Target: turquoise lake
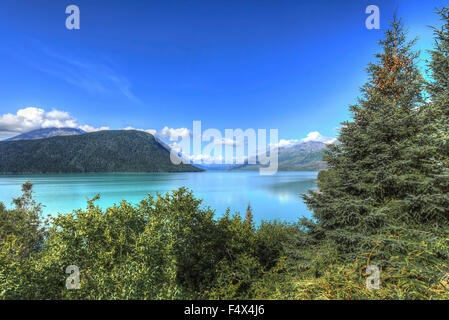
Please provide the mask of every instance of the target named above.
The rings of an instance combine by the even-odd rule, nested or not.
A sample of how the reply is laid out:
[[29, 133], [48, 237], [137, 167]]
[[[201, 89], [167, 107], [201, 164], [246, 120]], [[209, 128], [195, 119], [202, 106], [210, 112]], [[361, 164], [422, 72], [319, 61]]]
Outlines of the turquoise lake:
[[204, 204], [216, 210], [216, 216], [221, 216], [229, 206], [232, 212], [240, 211], [243, 215], [249, 202], [252, 206], [255, 221], [275, 219], [291, 222], [295, 222], [301, 217], [310, 217], [310, 213], [300, 197], [307, 190], [316, 188], [315, 180], [318, 172], [280, 172], [272, 176], [262, 176], [257, 172], [239, 172], [207, 171], [198, 173], [128, 173], [106, 174], [71, 174], [49, 175], [6, 175], [0, 176], [0, 201], [9, 207], [12, 199], [20, 194], [21, 185], [29, 179], [34, 185], [35, 199], [44, 205], [44, 214], [66, 213], [79, 208], [85, 208], [87, 204], [86, 200], [93, 197], [99, 193], [102, 197], [97, 203], [103, 208], [119, 202], [124, 199], [132, 203], [137, 203], [149, 193], [165, 193], [183, 186], [192, 189], [197, 197], [204, 200]]

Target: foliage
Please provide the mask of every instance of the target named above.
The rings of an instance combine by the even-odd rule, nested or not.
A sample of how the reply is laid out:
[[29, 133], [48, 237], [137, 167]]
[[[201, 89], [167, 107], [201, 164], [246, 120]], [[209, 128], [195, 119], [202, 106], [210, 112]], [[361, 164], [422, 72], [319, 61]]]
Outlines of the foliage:
[[20, 296], [23, 281], [22, 274], [26, 272], [30, 256], [40, 250], [46, 234], [46, 221], [42, 219], [41, 210], [41, 206], [34, 201], [32, 197], [32, 183], [26, 182], [22, 187], [22, 196], [13, 200], [14, 208], [7, 210], [3, 203], [0, 203], [0, 283], [6, 283], [0, 287], [0, 297], [7, 295], [14, 297]]
[[[400, 20], [395, 18], [391, 23], [391, 27], [385, 31], [385, 39], [379, 42], [383, 51], [376, 55], [377, 62], [369, 65], [368, 70], [369, 80], [362, 89], [362, 97], [357, 105], [351, 106], [353, 121], [343, 123], [339, 138], [339, 144], [331, 146], [326, 157], [330, 170], [321, 172], [318, 179], [319, 191], [312, 191], [304, 198], [308, 206], [313, 210], [316, 221], [314, 228], [315, 235], [328, 238], [336, 244], [342, 252], [348, 253], [348, 259], [354, 259], [360, 251], [368, 250], [377, 240], [377, 235], [385, 229], [395, 226], [403, 228], [414, 227], [422, 224], [435, 225], [449, 222], [448, 207], [439, 207], [436, 196], [445, 192], [432, 180], [436, 174], [425, 160], [427, 146], [419, 143], [418, 135], [421, 127], [419, 111], [427, 107], [423, 100], [424, 81], [417, 67], [417, 54], [411, 50], [414, 41], [407, 43], [403, 25]], [[443, 195], [440, 199], [446, 199], [448, 195]]]
[[0, 243], [5, 243], [14, 238], [15, 247], [17, 251], [17, 259], [24, 259], [32, 253], [38, 251], [43, 240], [45, 232], [42, 225], [41, 206], [34, 201], [32, 197], [32, 185], [30, 182], [26, 182], [22, 187], [22, 196], [13, 200], [14, 208], [8, 211], [2, 203], [0, 203]]
[[[446, 23], [441, 30], [436, 30], [436, 47], [432, 54], [433, 59], [430, 65], [435, 81], [426, 85], [417, 66], [418, 54], [412, 51], [413, 41], [407, 43], [403, 23], [395, 17], [380, 44], [382, 51], [376, 55], [377, 61], [367, 68], [369, 81], [361, 88], [362, 95], [357, 104], [350, 107], [353, 120], [343, 123], [337, 143], [329, 148], [325, 158], [330, 169], [320, 172], [318, 179], [318, 189], [303, 197], [314, 214], [314, 219], [301, 221], [301, 230], [290, 243], [288, 266], [297, 277], [289, 286], [290, 294], [284, 295], [290, 298], [309, 299], [448, 299], [448, 292], [444, 281], [448, 271], [447, 247], [449, 238], [448, 155], [446, 149], [448, 128], [447, 97], [449, 91], [445, 84], [448, 67], [448, 11], [444, 8], [440, 13]], [[372, 291], [364, 289], [364, 270], [369, 265], [375, 265], [381, 268], [382, 287]], [[429, 89], [431, 100], [425, 101], [426, 94], [425, 88]], [[310, 256], [311, 247], [319, 254]]]
[[[248, 297], [253, 279], [276, 264], [283, 251], [282, 240], [287, 237], [283, 230], [292, 230], [291, 226], [277, 222], [273, 223], [264, 222], [260, 228], [255, 228], [253, 221], [243, 220], [239, 214], [230, 215], [229, 211], [221, 218], [214, 220], [214, 211], [202, 205], [202, 201], [195, 198], [190, 190], [182, 188], [165, 195], [149, 196], [136, 205], [123, 201], [118, 205], [103, 210], [94, 203], [100, 196], [90, 200], [86, 209], [54, 217], [46, 230], [46, 236], [38, 239], [39, 246], [17, 259], [18, 251], [15, 247], [22, 248], [32, 233], [11, 230], [6, 228], [15, 218], [12, 214], [2, 216], [2, 224], [5, 228], [1, 255], [0, 279], [1, 297], [5, 299], [15, 298], [26, 299], [123, 299], [240, 298]], [[66, 290], [66, 267], [75, 264], [80, 270], [80, 290]], [[16, 201], [18, 206], [29, 206], [31, 185], [24, 185], [25, 196]], [[33, 206], [31, 212], [39, 212], [39, 206]]]
[[[388, 242], [396, 242], [398, 238], [406, 235], [393, 235], [385, 234], [381, 237], [386, 241], [374, 246], [372, 250], [359, 254], [353, 262], [342, 258], [338, 249], [331, 243], [322, 244], [316, 247], [314, 251], [303, 252], [310, 256], [310, 269], [299, 271], [295, 268], [284, 266], [284, 273], [278, 273], [271, 272], [263, 280], [256, 284], [259, 298], [312, 300], [357, 299], [449, 299], [447, 278], [448, 263], [447, 262], [448, 238], [440, 239], [427, 243], [426, 234], [422, 234], [423, 239], [407, 239], [401, 241], [402, 248], [397, 248], [385, 256], [386, 249], [394, 249]], [[377, 265], [380, 269], [380, 288], [371, 290], [366, 289], [366, 282], [369, 275], [365, 272], [368, 265]]]

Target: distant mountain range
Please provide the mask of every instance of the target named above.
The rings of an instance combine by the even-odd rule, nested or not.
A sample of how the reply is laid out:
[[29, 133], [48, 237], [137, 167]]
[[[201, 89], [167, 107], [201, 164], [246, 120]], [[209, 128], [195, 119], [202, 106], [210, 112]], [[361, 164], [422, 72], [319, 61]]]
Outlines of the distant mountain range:
[[[194, 166], [189, 164], [173, 165], [170, 160], [170, 147], [157, 137], [145, 132], [132, 130], [103, 131], [92, 133], [88, 133], [78, 128], [46, 128], [31, 131], [5, 140], [0, 141], [0, 174], [39, 173], [105, 172], [169, 172], [215, 170], [257, 170], [261, 167], [260, 163], [252, 164], [247, 163], [240, 165], [218, 164], [199, 164]], [[278, 148], [278, 171], [312, 171], [326, 169], [326, 164], [323, 160], [324, 151], [328, 145], [317, 141], [309, 141]]]
[[81, 129], [75, 128], [44, 128], [35, 130], [9, 138], [2, 141], [7, 141], [28, 140], [41, 139], [53, 137], [58, 136], [62, 136], [79, 135], [87, 133]]
[[195, 167], [196, 166], [205, 170], [213, 171], [226, 170], [227, 170], [233, 167], [235, 165], [231, 164], [214, 164], [216, 163], [208, 164], [204, 163], [198, 164], [195, 163]]
[[[315, 141], [308, 141], [285, 147], [278, 148], [278, 170], [283, 171], [314, 171], [324, 169], [326, 168], [326, 164], [323, 160], [324, 151], [327, 147], [327, 145], [321, 142]], [[250, 164], [247, 160], [245, 164], [232, 166], [229, 170], [258, 170], [262, 165], [256, 160], [256, 164]], [[253, 162], [256, 159], [252, 158]]]
[[[39, 132], [32, 132], [14, 138], [9, 141], [0, 141], [0, 174], [45, 173], [76, 173], [99, 172], [162, 172], [203, 171], [201, 169], [189, 164], [174, 165], [170, 159], [170, 153], [166, 145], [162, 145], [154, 136], [146, 132], [131, 130], [101, 131], [87, 134], [82, 131], [72, 131], [65, 129], [49, 130], [43, 129]], [[62, 133], [60, 136], [44, 137], [44, 135]]]

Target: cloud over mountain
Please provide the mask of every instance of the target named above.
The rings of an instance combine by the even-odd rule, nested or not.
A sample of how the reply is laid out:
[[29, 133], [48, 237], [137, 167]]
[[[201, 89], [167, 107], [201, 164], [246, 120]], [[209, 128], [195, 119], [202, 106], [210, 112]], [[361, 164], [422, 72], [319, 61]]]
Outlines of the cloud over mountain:
[[173, 128], [169, 128], [166, 126], [158, 133], [160, 137], [166, 138], [170, 141], [178, 141], [179, 139], [183, 139], [187, 138], [191, 136], [191, 133], [189, 129], [185, 128], [179, 128], [175, 129]]
[[15, 115], [11, 113], [0, 115], [0, 135], [13, 135], [22, 133], [37, 129], [54, 127], [57, 128], [68, 127], [73, 128], [78, 127], [78, 123], [76, 119], [72, 117], [69, 113], [62, 111], [54, 110], [47, 112], [43, 109], [32, 107], [28, 107], [17, 111]]
[[[76, 118], [67, 112], [58, 110], [46, 111], [40, 108], [30, 107], [18, 110], [16, 114], [11, 113], [0, 115], [0, 135], [10, 137], [38, 129], [53, 128], [77, 128], [87, 132], [93, 132], [107, 130], [111, 129], [107, 126], [103, 126], [95, 127], [88, 124], [81, 125]], [[159, 137], [164, 138], [170, 142], [168, 147], [177, 152], [182, 152], [192, 160], [201, 160], [209, 162], [213, 160], [219, 161], [223, 159], [221, 154], [204, 154], [204, 149], [202, 154], [190, 154], [190, 150], [182, 150], [180, 141], [183, 139], [188, 139], [192, 138], [192, 132], [187, 128], [172, 128], [165, 126], [162, 130], [158, 131], [151, 129], [142, 129], [129, 126], [122, 129], [125, 130], [132, 130], [143, 131]], [[325, 137], [316, 130], [307, 134], [306, 138], [300, 139], [280, 139], [278, 143], [270, 145], [270, 147], [289, 148], [296, 146], [302, 143], [314, 141], [326, 144], [331, 144], [335, 142], [337, 138]], [[236, 147], [240, 146], [238, 140], [223, 138], [203, 142], [205, 145], [210, 144], [218, 146], [229, 146]], [[249, 155], [245, 152], [245, 157], [253, 156]]]
[[315, 141], [320, 142], [327, 144], [331, 144], [335, 142], [338, 139], [331, 137], [326, 137], [322, 135], [317, 131], [313, 131], [313, 132], [308, 133], [307, 137], [302, 139], [301, 142]]
[[123, 130], [131, 130], [142, 131], [153, 135], [154, 136], [156, 135], [157, 131], [153, 129], [142, 129], [134, 128], [130, 126], [123, 128]]
[[[54, 109], [51, 111], [45, 111], [44, 109], [33, 107], [28, 107], [26, 108], [20, 109], [14, 114], [9, 113], [0, 115], [0, 135], [7, 136], [12, 136], [28, 132], [39, 129], [52, 128], [77, 128], [89, 133], [99, 131], [110, 130], [110, 127], [106, 126], [95, 127], [87, 124], [80, 125], [77, 119], [67, 112]], [[157, 130], [149, 129], [138, 129], [131, 127], [127, 127], [123, 130], [132, 130], [143, 131], [155, 135]], [[172, 129], [175, 133], [179, 131], [179, 129]]]
[[111, 129], [107, 126], [103, 126], [98, 128], [93, 127], [89, 125], [82, 125], [84, 126], [79, 126], [79, 128], [88, 133], [93, 132], [105, 130], [109, 130]]
[[301, 143], [310, 142], [312, 141], [317, 142], [321, 142], [325, 144], [331, 144], [336, 143], [337, 139], [333, 137], [326, 137], [321, 134], [317, 131], [313, 131], [313, 132], [308, 133], [306, 137], [302, 139], [280, 139], [277, 145], [271, 145], [271, 147], [287, 148], [292, 147]]

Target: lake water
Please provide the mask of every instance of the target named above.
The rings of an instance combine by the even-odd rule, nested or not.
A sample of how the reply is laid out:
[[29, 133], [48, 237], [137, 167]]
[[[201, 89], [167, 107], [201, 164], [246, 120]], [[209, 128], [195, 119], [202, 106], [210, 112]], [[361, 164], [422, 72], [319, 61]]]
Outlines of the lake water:
[[244, 215], [248, 203], [252, 205], [255, 221], [278, 219], [283, 221], [294, 222], [301, 216], [310, 217], [310, 213], [300, 197], [307, 190], [316, 188], [315, 180], [318, 172], [280, 172], [272, 176], [262, 176], [257, 172], [239, 172], [207, 171], [198, 173], [128, 173], [106, 174], [72, 174], [50, 175], [6, 175], [0, 176], [0, 201], [9, 206], [12, 199], [20, 194], [21, 185], [29, 179], [34, 185], [35, 199], [43, 204], [45, 214], [65, 213], [80, 208], [85, 208], [87, 204], [86, 200], [100, 193], [102, 198], [97, 202], [103, 208], [119, 202], [123, 199], [136, 204], [149, 193], [153, 194], [157, 192], [165, 193], [183, 186], [191, 188], [197, 197], [203, 199], [205, 204], [216, 210], [216, 215], [221, 216], [229, 206], [232, 212], [240, 211]]

